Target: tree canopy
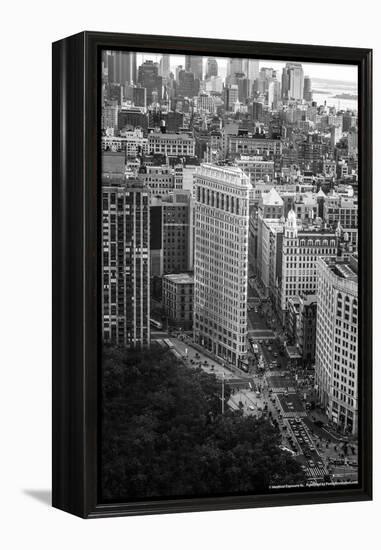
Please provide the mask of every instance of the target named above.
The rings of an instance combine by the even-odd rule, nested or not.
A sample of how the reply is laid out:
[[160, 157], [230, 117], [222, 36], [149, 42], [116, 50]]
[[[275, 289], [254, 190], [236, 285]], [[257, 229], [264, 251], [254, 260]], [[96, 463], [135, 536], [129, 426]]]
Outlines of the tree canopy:
[[[225, 407], [225, 415], [221, 414], [221, 387], [216, 377], [198, 369], [189, 369], [167, 351], [133, 352], [119, 348], [104, 346], [102, 369], [102, 491], [104, 500], [130, 500], [145, 498], [266, 492], [270, 484], [301, 483], [305, 478], [299, 466], [289, 455], [279, 449], [280, 435], [267, 421], [244, 416]], [[226, 387], [225, 398], [229, 400], [229, 391]]]

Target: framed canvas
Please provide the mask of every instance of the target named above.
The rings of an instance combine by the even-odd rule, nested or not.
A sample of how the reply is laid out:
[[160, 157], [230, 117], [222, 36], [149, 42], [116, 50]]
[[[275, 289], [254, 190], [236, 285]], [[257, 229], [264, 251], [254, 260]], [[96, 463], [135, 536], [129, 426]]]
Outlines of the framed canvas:
[[84, 518], [367, 500], [372, 499], [372, 317], [371, 219], [372, 146], [371, 50], [365, 49], [91, 32], [84, 32], [53, 43], [53, 506]]

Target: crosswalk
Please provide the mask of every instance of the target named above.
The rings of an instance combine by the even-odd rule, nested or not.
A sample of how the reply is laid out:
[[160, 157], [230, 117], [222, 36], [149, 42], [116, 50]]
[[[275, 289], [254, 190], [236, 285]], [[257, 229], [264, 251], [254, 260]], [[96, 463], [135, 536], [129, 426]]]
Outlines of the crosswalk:
[[299, 417], [305, 417], [307, 416], [307, 412], [305, 411], [299, 411], [299, 409], [296, 413], [295, 411], [285, 412], [283, 414], [283, 418], [295, 418], [296, 416]]
[[306, 469], [306, 473], [307, 477], [312, 479], [323, 478], [328, 473], [325, 468], [318, 466], [314, 466], [316, 467], [309, 467]]

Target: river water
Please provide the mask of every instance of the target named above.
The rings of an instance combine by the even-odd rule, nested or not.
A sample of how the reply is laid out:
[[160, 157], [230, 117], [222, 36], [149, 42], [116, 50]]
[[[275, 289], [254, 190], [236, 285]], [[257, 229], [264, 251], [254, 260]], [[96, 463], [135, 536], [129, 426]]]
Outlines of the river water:
[[333, 96], [344, 93], [358, 96], [357, 95], [357, 84], [353, 83], [334, 81], [319, 79], [312, 79], [313, 100], [316, 101], [318, 105], [323, 105], [325, 101], [327, 105], [331, 107], [336, 107], [337, 110], [358, 110], [358, 99], [340, 99]]

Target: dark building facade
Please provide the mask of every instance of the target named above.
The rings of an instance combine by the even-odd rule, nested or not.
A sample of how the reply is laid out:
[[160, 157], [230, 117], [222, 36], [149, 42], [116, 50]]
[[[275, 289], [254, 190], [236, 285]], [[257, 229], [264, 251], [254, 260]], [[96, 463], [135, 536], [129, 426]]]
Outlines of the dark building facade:
[[159, 69], [157, 64], [150, 60], [146, 60], [139, 68], [138, 73], [138, 80], [139, 84], [147, 90], [147, 102], [148, 104], [152, 103], [153, 99], [153, 91], [157, 92], [157, 97], [159, 101], [162, 99], [162, 78], [159, 74]]
[[167, 196], [160, 199], [152, 199], [151, 207], [152, 229], [151, 246], [151, 262], [153, 271], [153, 275], [159, 276], [167, 274], [187, 272], [192, 268], [193, 254], [193, 237], [192, 218], [193, 214], [191, 196], [190, 192], [182, 191], [174, 191], [173, 194]]
[[310, 365], [315, 361], [316, 338], [316, 323], [317, 301], [316, 295], [309, 295], [305, 296], [299, 295], [289, 299], [287, 310], [287, 333], [293, 344], [297, 346], [299, 352], [305, 365]]
[[107, 57], [108, 61], [108, 75], [110, 83], [118, 83], [124, 86], [128, 83], [136, 82], [137, 68], [136, 52], [115, 51], [110, 53]]
[[193, 323], [193, 300], [194, 280], [191, 274], [184, 273], [164, 275], [162, 282], [162, 288], [163, 306], [169, 321], [178, 328], [191, 331]]
[[181, 70], [179, 73], [179, 81], [177, 91], [178, 96], [191, 98], [198, 94], [199, 88], [199, 80], [195, 78], [195, 76], [193, 72]]
[[150, 343], [150, 270], [149, 266], [150, 234], [149, 190], [139, 179], [127, 180], [121, 175], [104, 173], [102, 180], [102, 227], [103, 245], [102, 268], [103, 283], [102, 290], [102, 305], [103, 335], [104, 341], [132, 348], [148, 347]]

